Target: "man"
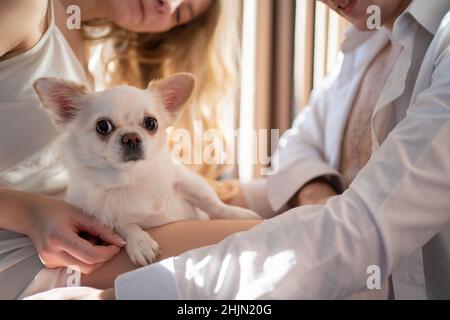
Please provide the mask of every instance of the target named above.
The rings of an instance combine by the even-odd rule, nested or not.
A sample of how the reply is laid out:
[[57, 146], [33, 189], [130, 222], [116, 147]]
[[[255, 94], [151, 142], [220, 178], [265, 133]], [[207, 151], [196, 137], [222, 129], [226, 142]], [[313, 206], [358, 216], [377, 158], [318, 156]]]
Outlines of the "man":
[[[315, 91], [309, 107], [300, 114], [293, 127], [280, 142], [280, 172], [267, 180], [267, 195], [272, 211], [277, 211], [288, 203], [301, 206], [260, 224], [247, 232], [234, 235], [217, 245], [195, 250], [121, 276], [116, 281], [116, 295], [118, 299], [137, 298], [160, 299], [260, 299], [345, 298], [366, 288], [371, 271], [380, 270], [380, 281], [392, 276], [394, 298], [450, 298], [450, 205], [447, 199], [450, 183], [450, 15], [450, 0], [421, 1], [389, 0], [326, 0], [326, 4], [349, 20], [356, 27], [349, 30], [342, 48], [344, 58], [338, 71], [328, 78], [324, 87]], [[374, 4], [381, 9], [382, 29], [366, 33], [367, 7]]]

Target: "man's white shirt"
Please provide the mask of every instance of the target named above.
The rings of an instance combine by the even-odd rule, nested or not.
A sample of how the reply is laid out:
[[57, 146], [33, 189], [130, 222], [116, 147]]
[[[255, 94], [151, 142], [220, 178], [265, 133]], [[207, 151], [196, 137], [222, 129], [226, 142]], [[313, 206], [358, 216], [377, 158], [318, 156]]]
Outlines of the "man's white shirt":
[[405, 12], [396, 20], [392, 33], [385, 29], [363, 33], [352, 28], [346, 34], [340, 68], [326, 80], [325, 85], [313, 92], [310, 104], [297, 118], [292, 129], [285, 134], [280, 142], [278, 172], [259, 188], [266, 191], [272, 212], [279, 211], [302, 186], [317, 177], [326, 177], [336, 189], [342, 190], [342, 179], [338, 171], [341, 141], [353, 100], [365, 71], [372, 60], [389, 41], [402, 47], [401, 55], [377, 103], [372, 118], [373, 156], [344, 194], [332, 198], [323, 206], [306, 206], [297, 208], [265, 221], [250, 231], [236, 234], [216, 245], [190, 251], [177, 257], [119, 276], [115, 281], [117, 299], [322, 299], [345, 298], [356, 292], [367, 289], [368, 267], [379, 266], [383, 280], [392, 274], [395, 299], [450, 298], [450, 203], [447, 198], [450, 188], [450, 29], [450, 0], [414, 0]]

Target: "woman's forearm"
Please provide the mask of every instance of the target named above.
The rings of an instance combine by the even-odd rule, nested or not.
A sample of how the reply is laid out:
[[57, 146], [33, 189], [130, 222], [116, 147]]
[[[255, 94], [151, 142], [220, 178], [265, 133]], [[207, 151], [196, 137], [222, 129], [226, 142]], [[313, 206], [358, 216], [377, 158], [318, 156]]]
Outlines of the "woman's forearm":
[[28, 210], [30, 199], [33, 195], [0, 187], [0, 228], [10, 230], [22, 234], [29, 235], [29, 232], [33, 224], [30, 214], [30, 210]]
[[[261, 220], [209, 220], [207, 221], [184, 221], [166, 225], [151, 229], [149, 232], [156, 241], [160, 244], [161, 254], [158, 258], [159, 261], [169, 257], [176, 256], [193, 249], [215, 244], [235, 233], [249, 230], [261, 222]], [[122, 250], [119, 254], [100, 269], [91, 274], [82, 276], [82, 285], [101, 289], [105, 289], [113, 287], [115, 278], [120, 274], [137, 269], [130, 261], [125, 250]]]

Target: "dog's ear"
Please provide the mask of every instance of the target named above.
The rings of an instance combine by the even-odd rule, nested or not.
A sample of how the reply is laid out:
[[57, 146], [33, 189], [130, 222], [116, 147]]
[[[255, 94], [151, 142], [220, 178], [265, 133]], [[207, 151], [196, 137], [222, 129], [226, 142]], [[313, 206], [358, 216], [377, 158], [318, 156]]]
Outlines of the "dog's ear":
[[160, 96], [166, 109], [167, 110], [172, 121], [175, 120], [178, 114], [181, 109], [189, 99], [194, 91], [195, 85], [196, 80], [194, 75], [187, 73], [179, 73], [169, 77], [165, 79], [152, 82], [149, 85], [148, 90], [152, 91], [156, 90]]
[[79, 111], [81, 97], [88, 91], [86, 87], [69, 81], [53, 78], [40, 78], [34, 82], [33, 87], [44, 107], [51, 116], [57, 126], [62, 127], [75, 119]]

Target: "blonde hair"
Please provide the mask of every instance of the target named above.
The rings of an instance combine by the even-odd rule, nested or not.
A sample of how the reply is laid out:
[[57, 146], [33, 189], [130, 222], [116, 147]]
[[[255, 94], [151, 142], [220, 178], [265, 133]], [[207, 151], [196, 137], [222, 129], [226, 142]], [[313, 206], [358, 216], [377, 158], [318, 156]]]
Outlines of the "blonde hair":
[[[83, 33], [88, 57], [92, 56], [91, 48], [96, 45], [102, 45], [102, 60], [104, 81], [107, 86], [127, 84], [145, 89], [151, 80], [164, 77], [177, 72], [189, 72], [195, 74], [197, 78], [196, 88], [190, 101], [183, 110], [174, 128], [186, 128], [196, 140], [203, 137], [194, 137], [194, 121], [201, 121], [204, 129], [223, 129], [220, 119], [222, 110], [237, 91], [240, 49], [239, 42], [240, 0], [213, 0], [209, 8], [201, 15], [189, 23], [160, 34], [136, 33], [125, 30], [108, 21], [100, 20], [88, 22], [83, 25]], [[237, 183], [220, 183], [215, 180], [228, 168], [221, 164], [213, 165], [188, 165], [193, 170], [205, 177], [213, 186], [223, 200], [228, 200], [238, 193]]]

